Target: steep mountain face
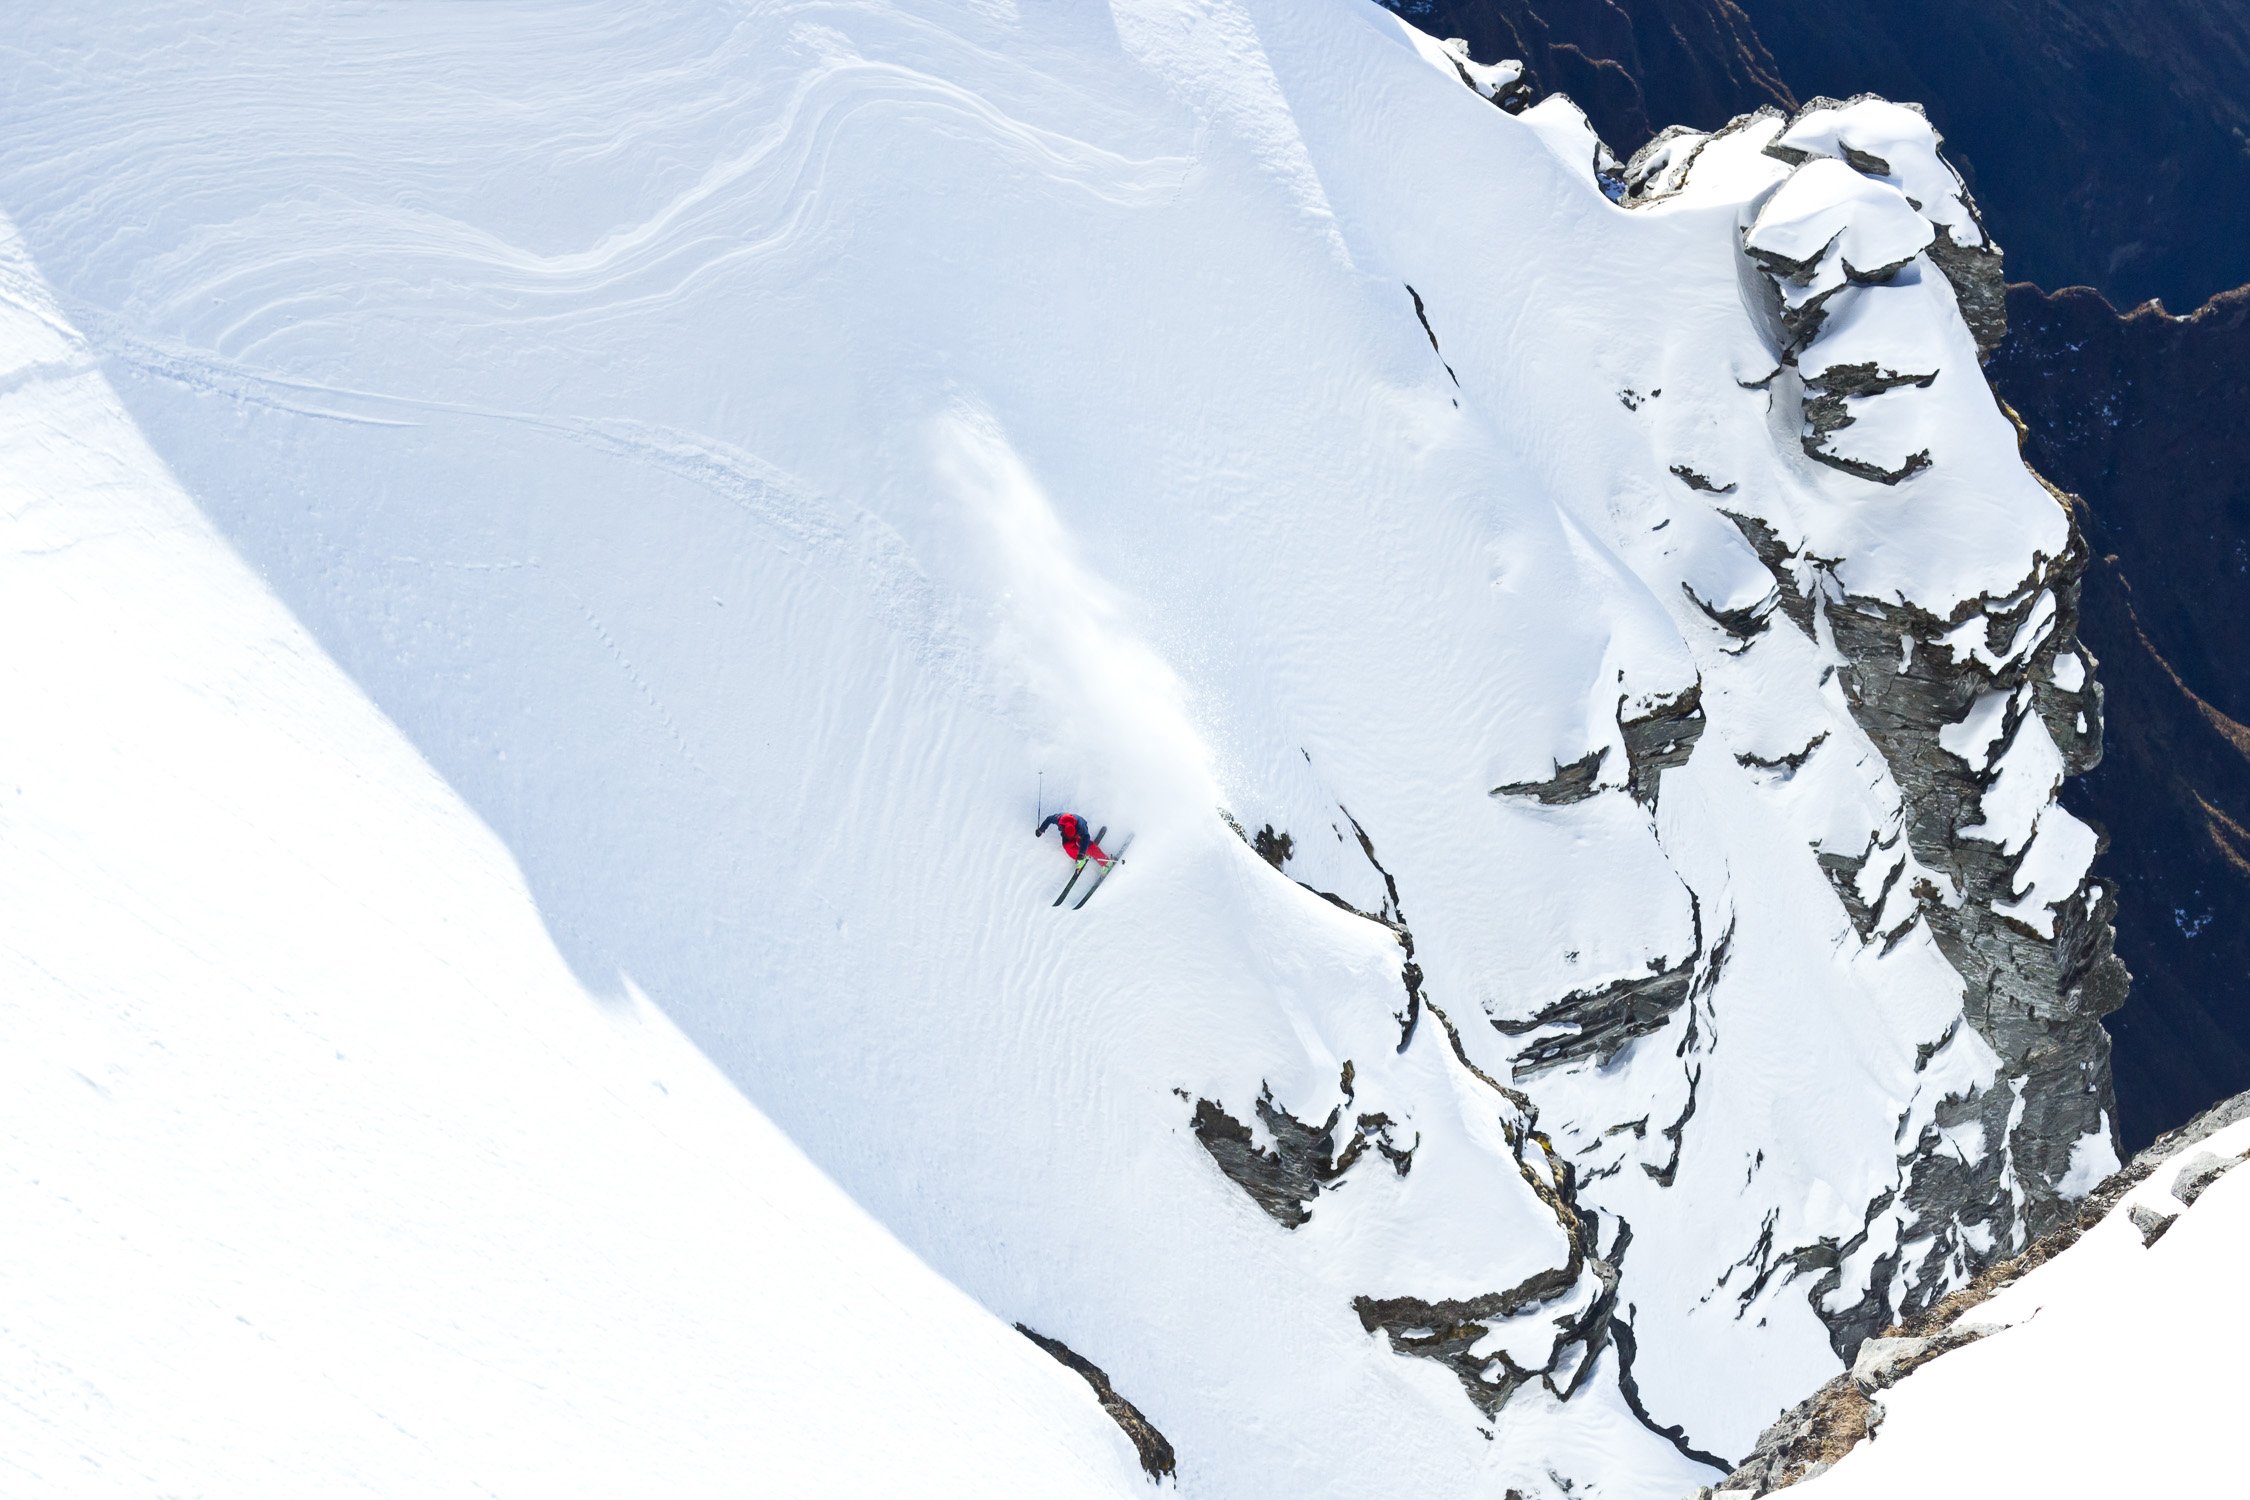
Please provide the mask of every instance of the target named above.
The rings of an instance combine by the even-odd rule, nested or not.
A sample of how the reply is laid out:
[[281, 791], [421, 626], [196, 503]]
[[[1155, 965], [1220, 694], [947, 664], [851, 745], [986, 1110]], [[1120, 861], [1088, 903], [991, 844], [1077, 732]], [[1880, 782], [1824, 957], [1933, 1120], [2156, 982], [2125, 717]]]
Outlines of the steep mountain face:
[[[789, 1142], [827, 1174], [790, 1179], [884, 1296], [943, 1303], [922, 1342], [961, 1341], [961, 1368], [845, 1331], [784, 1372], [814, 1407], [869, 1360], [913, 1381], [917, 1432], [1019, 1400], [1052, 1445], [1009, 1423], [973, 1452], [1029, 1493], [1096, 1493], [1168, 1471], [1186, 1495], [1674, 1496], [1718, 1474], [1870, 1332], [1927, 1307], [2068, 1214], [2116, 1162], [2103, 1013], [2121, 991], [2096, 833], [2055, 799], [2100, 750], [2102, 694], [2076, 627], [2084, 545], [1983, 381], [2001, 263], [1977, 206], [1915, 110], [1862, 98], [1662, 137], [1621, 167], [1566, 98], [1523, 107], [1519, 80], [1349, 0], [1118, 0], [1104, 11], [922, 1], [634, 12], [551, 4], [215, 18], [199, 5], [35, 16], [0, 134], [0, 206], [15, 223], [22, 449], [50, 447], [63, 386], [115, 398], [67, 510], [39, 491], [9, 516], [12, 564], [69, 633], [103, 637], [120, 583], [69, 571], [192, 504], [263, 581], [203, 545], [184, 639], [254, 614], [267, 629], [120, 681], [119, 702], [189, 681], [291, 707], [351, 697], [362, 717], [311, 801], [386, 828], [400, 797], [351, 790], [363, 754], [452, 829], [297, 915], [284, 880], [159, 883], [145, 923], [277, 948], [296, 965], [240, 1003], [258, 1035], [389, 1035], [385, 989], [438, 994], [425, 1042], [394, 1045], [417, 1161], [494, 1130], [477, 1078], [549, 1067], [535, 1007], [588, 1001], [675, 1024], [741, 1097], [729, 1125], [631, 1126], [590, 1206], [545, 1190], [489, 1241], [426, 1224], [438, 1263], [527, 1264], [509, 1243], [603, 1211], [642, 1157], [754, 1183]], [[197, 1291], [307, 1282], [327, 1309], [345, 1233], [307, 1234], [277, 1192], [267, 1238], [202, 1246]], [[351, 1307], [396, 1340], [386, 1390], [450, 1389], [456, 1308], [370, 1274]], [[198, 844], [308, 854], [287, 760], [229, 781]], [[1135, 841], [1083, 914], [1051, 905], [1065, 867], [1030, 834], [1046, 793]], [[222, 1483], [178, 1402], [117, 1418], [172, 1488]], [[8, 1187], [66, 1263], [103, 1234], [56, 1208], [104, 1166], [70, 1159]], [[291, 1181], [389, 1165], [393, 1116], [301, 1134]], [[631, 1410], [601, 1319], [552, 1346], [584, 1410]], [[58, 995], [83, 990], [108, 933], [58, 945], [31, 906], [11, 940]], [[171, 1036], [201, 1015], [155, 965], [111, 979], [108, 1003]], [[533, 1276], [489, 1342], [513, 1343], [628, 1236]], [[66, 827], [91, 798], [66, 741], [24, 784]], [[372, 992], [328, 953], [358, 922], [412, 962]], [[481, 904], [428, 895], [479, 819], [493, 840]], [[42, 1063], [42, 1099], [104, 1074], [131, 1037]], [[606, 1098], [642, 1092], [573, 1030], [560, 1067]], [[317, 1479], [326, 1451], [250, 1420], [245, 1444]], [[127, 1341], [81, 1359], [82, 1382], [131, 1386], [148, 1357]], [[62, 1323], [4, 1345], [19, 1387], [73, 1335]], [[302, 623], [276, 680], [255, 676], [278, 598]], [[66, 1467], [77, 1429], [29, 1424], [8, 1449]], [[505, 1001], [512, 1025], [473, 1047], [439, 1022]], [[53, 880], [53, 848], [7, 840], [15, 888]], [[353, 1351], [313, 1326], [289, 1352], [322, 1375]], [[324, 1113], [320, 1086], [295, 1079], [273, 1129]], [[237, 1074], [189, 1071], [217, 1131]], [[657, 1360], [687, 1337], [672, 1310], [630, 1346]], [[531, 1457], [500, 1450], [478, 1482], [536, 1483]], [[810, 1313], [856, 1308], [849, 1278], [819, 1277]], [[761, 1388], [721, 1359], [713, 1400]], [[165, 636], [135, 614], [126, 661]], [[12, 634], [28, 665], [57, 627]]]
[[[2123, 306], [2156, 292], [2182, 308], [2250, 276], [2238, 214], [2250, 213], [2250, 147], [2241, 115], [2250, 96], [2250, 51], [2236, 10], [2181, 0], [2119, 8], [2101, 1], [1938, 7], [1899, 0], [1845, 9], [1772, 0], [1746, 4], [1591, 6], [1528, 0], [1397, 0], [1433, 30], [1529, 57], [1528, 89], [1569, 87], [1611, 146], [1635, 150], [1659, 122], [1644, 103], [1661, 99], [1677, 120], [1701, 127], [1820, 91], [1872, 90], [1924, 102], [2000, 226], [2011, 269], [2052, 287], [2087, 280]], [[2115, 1018], [2122, 1137], [2135, 1148], [2212, 1101], [2250, 1087], [2250, 1011], [2233, 1002], [2250, 970], [2250, 922], [2228, 919], [2250, 896], [2227, 835], [2215, 844], [2211, 808], [2237, 823], [2250, 798], [2250, 776], [2204, 710], [2239, 721], [2225, 671], [2205, 668], [2240, 656], [2222, 646], [2235, 635], [2240, 599], [2223, 561], [2231, 547], [2157, 561], [2168, 538], [2213, 535], [2210, 507], [2239, 490], [2232, 433], [2249, 421], [2232, 300], [2187, 321], [2136, 312], [2122, 324], [2080, 294], [2017, 288], [2011, 326], [1989, 369], [1996, 389], [2025, 424], [2033, 466], [2084, 499], [2093, 552], [2083, 627], [2126, 713], [2106, 767], [2074, 790], [2091, 822], [2130, 833], [2111, 858], [2127, 960], [2152, 981], [2135, 1005]], [[2128, 582], [2104, 561], [2121, 529], [2148, 539]], [[2193, 389], [2161, 402], [2140, 393], [2174, 388], [2156, 359]], [[2170, 624], [2148, 640], [2134, 620], [2155, 611]]]
[[[2050, 800], [2061, 779], [2099, 759], [2101, 699], [2073, 626], [2083, 550], [2055, 495], [2025, 488], [2015, 513], [2031, 546], [2012, 585], [1939, 609], [1863, 565], [1874, 536], [1831, 514], [1772, 507], [1699, 451], [1670, 471], [1729, 516], [1775, 579], [1778, 615], [1827, 649], [1849, 720], [1879, 755], [1896, 798], [1860, 845], [1818, 839], [1818, 854], [1859, 939], [1880, 953], [1925, 930], [1967, 986], [1963, 1021], [2000, 1064], [1994, 1086], [1947, 1090], [1934, 1116], [1899, 1116], [1899, 1176], [1853, 1236], [1764, 1249], [1756, 1271], [1818, 1272], [1812, 1294], [1841, 1356], [1905, 1308], [1925, 1306], [2001, 1245], [2041, 1232], [2114, 1162], [2106, 1042], [2098, 1019], [2123, 1001], [2126, 978], [2110, 947], [2111, 890], [2089, 873], [2099, 836]], [[1974, 205], [1918, 112], [1867, 98], [1745, 118], [1712, 137], [1675, 129], [1661, 135], [1623, 171], [1628, 207], [1697, 201], [1706, 182], [1731, 192], [1767, 176], [1740, 208], [1744, 292], [1776, 365], [1743, 387], [1765, 391], [1774, 432], [1792, 434], [1803, 458], [1853, 480], [1830, 493], [1864, 507], [1856, 525], [1877, 524], [1883, 490], [1944, 483], [1945, 504], [1964, 513], [2030, 478], [2004, 449], [1988, 458], [1946, 429], [1964, 389], [1981, 382], [1976, 352], [1992, 338], [2000, 261]], [[1740, 753], [1740, 764], [1794, 782], [1827, 746], [1826, 728], [1789, 754]], [[1733, 631], [1763, 630], [1776, 616], [1706, 610]], [[1947, 521], [1946, 550], [1978, 549], [1969, 531]], [[1677, 1147], [1697, 1102], [1692, 1086], [1687, 1110], [1665, 1133]], [[1959, 1034], [1950, 1033], [1916, 1055], [1918, 1073]], [[1692, 1013], [1676, 1055], [1695, 1050]]]

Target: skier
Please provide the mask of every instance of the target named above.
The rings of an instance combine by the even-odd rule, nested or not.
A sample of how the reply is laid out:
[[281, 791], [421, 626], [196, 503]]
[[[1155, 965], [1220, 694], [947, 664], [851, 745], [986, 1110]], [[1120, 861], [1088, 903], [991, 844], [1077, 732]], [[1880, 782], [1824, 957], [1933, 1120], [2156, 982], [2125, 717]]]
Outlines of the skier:
[[1056, 827], [1061, 837], [1065, 855], [1075, 862], [1092, 862], [1106, 870], [1112, 859], [1094, 841], [1095, 833], [1087, 821], [1075, 814], [1063, 813], [1048, 816], [1038, 827], [1034, 836], [1043, 836], [1049, 827]]

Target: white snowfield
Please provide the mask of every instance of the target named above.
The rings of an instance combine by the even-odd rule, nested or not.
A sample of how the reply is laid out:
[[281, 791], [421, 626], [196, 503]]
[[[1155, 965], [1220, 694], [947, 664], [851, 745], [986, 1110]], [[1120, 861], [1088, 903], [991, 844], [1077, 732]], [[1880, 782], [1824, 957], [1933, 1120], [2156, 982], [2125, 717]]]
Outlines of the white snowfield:
[[2240, 1493], [2241, 1351], [2250, 1345], [2250, 1292], [2244, 1286], [2243, 1249], [2250, 1237], [2250, 1121], [2243, 1120], [2166, 1160], [2076, 1243], [1962, 1317], [1992, 1331], [1915, 1369], [1879, 1396], [1886, 1413], [1873, 1441], [1862, 1442], [1831, 1470], [1788, 1492], [1807, 1500], [1849, 1500], [1917, 1494], [2018, 1494], [2061, 1497], [2222, 1496]]
[[0, 1494], [61, 1495], [1133, 1494], [1131, 1449], [1071, 1375], [934, 1273], [840, 1192], [629, 983], [605, 997], [572, 977], [508, 853], [226, 547], [133, 427], [90, 353], [44, 297], [12, 236], [0, 248], [0, 615], [10, 722], [0, 843], [0, 1096], [8, 1129], [0, 1193]]
[[[1655, 205], [1616, 207], [1567, 104], [1510, 118], [1396, 19], [1358, 0], [975, 0], [643, 7], [504, 0], [471, 6], [28, 6], [0, 37], [0, 569], [1, 753], [0, 1486], [35, 1493], [1108, 1494], [1142, 1489], [1133, 1451], [1081, 1380], [1009, 1329], [1022, 1322], [1092, 1360], [1173, 1444], [1185, 1496], [1678, 1496], [1839, 1366], [1785, 1250], [1868, 1232], [1834, 1297], [1855, 1300], [1889, 1248], [1961, 1232], [1886, 1211], [1899, 1149], [1996, 1062], [1961, 1019], [1960, 981], [1910, 911], [1895, 942], [1862, 942], [1815, 858], [1896, 841], [1900, 793], [1843, 702], [1833, 645], [1786, 623], [1740, 639], [1713, 615], [1775, 610], [1777, 585], [1720, 505], [1760, 519], [1856, 590], [1950, 618], [2017, 589], [2063, 543], [2063, 514], [2021, 467], [1944, 280], [1923, 261], [1834, 305], [1886, 302], [1935, 385], [1881, 394], [1933, 467], [1889, 487], [1814, 462], [1771, 406], [1777, 347], [1746, 291], [1740, 237], [1791, 170], [1743, 133], [1710, 141]], [[1272, 1145], [1258, 1101], [1386, 1136], [1287, 1228], [1222, 1173], [1190, 1125], [1207, 1100]], [[1568, 994], [1685, 964], [1694, 995], [1615, 1058], [1516, 1073], [1526, 1020]], [[1354, 1299], [1473, 1300], [1560, 1274], [1563, 1282], [1478, 1341], [1479, 1381], [1543, 1369], [1491, 1415], [1439, 1361], [1396, 1354]], [[1044, 798], [1137, 840], [1083, 913], [1051, 907], [1068, 865], [1030, 834]], [[1699, 687], [1709, 730], [1654, 803], [1634, 796], [1621, 726]], [[1550, 1202], [1572, 1176], [1638, 1357], [1567, 1329], [1608, 1294]], [[1594, 756], [1596, 795], [1565, 805], [1491, 793]], [[1292, 882], [1228, 829], [1290, 834]], [[1304, 887], [1411, 928], [1419, 1014], [1395, 934]], [[2076, 845], [2061, 837], [2024, 899], [2059, 888]], [[1874, 253], [1912, 248], [1880, 193]], [[2030, 761], [2022, 838], [2052, 825]]]

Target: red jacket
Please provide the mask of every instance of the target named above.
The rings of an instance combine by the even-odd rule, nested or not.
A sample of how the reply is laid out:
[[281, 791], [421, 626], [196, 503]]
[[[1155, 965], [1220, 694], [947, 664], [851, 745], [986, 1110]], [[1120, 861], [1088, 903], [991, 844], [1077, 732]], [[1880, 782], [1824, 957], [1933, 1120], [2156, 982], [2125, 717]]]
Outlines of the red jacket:
[[1050, 826], [1056, 827], [1061, 835], [1066, 855], [1074, 860], [1085, 859], [1103, 860], [1107, 857], [1094, 841], [1095, 833], [1084, 819], [1074, 814], [1065, 813], [1048, 816], [1040, 825], [1036, 834], [1042, 837]]

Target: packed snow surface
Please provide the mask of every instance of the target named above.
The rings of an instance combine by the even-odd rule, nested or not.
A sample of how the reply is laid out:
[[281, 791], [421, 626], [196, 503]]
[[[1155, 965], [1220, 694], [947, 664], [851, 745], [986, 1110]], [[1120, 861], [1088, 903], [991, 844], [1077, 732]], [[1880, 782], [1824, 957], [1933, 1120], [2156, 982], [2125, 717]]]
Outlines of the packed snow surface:
[[[1084, 1383], [1007, 1329], [1023, 1322], [1091, 1359], [1176, 1447], [1183, 1495], [1678, 1496], [1838, 1365], [1788, 1249], [1865, 1235], [1829, 1301], [1871, 1296], [1880, 1248], [1943, 1231], [1888, 1210], [1899, 1149], [1995, 1067], [1925, 926], [1862, 942], [1816, 857], [1896, 840], [1900, 793], [1842, 697], [1832, 641], [1772, 616], [1777, 584], [1733, 516], [1754, 517], [1849, 589], [1953, 619], [2021, 589], [2066, 523], [2021, 465], [1906, 197], [1836, 162], [1767, 223], [1795, 250], [1827, 225], [1900, 276], [1834, 298], [1891, 298], [1907, 348], [1944, 364], [1909, 416], [1935, 467], [1888, 487], [1816, 463], [1774, 411], [1780, 352], [1744, 280], [1742, 233], [1789, 175], [1766, 122], [1707, 142], [1649, 207], [1612, 204], [1601, 149], [1566, 100], [1512, 118], [1397, 19], [1355, 0], [616, 6], [500, 2], [446, 7], [36, 6], [1, 41], [0, 211], [6, 214], [6, 696], [16, 723], [0, 852], [10, 1000], [42, 1035], [7, 1057], [5, 1277], [6, 1459], [36, 1487], [314, 1490], [710, 1493], [759, 1477], [828, 1493], [1112, 1493], [1142, 1480]], [[1388, 1134], [1287, 1228], [1222, 1173], [1190, 1124], [1207, 1100], [1274, 1149], [1260, 1099], [1297, 1120]], [[1560, 1280], [1463, 1354], [1473, 1383], [1552, 1365], [1489, 1413], [1438, 1360], [1397, 1354], [1353, 1300], [1481, 1298]], [[1032, 834], [1041, 792], [1136, 842], [1084, 913], [1049, 905], [1068, 867]], [[1578, 1057], [1552, 1005], [1658, 974], [1679, 980], [1640, 1041]], [[1697, 694], [1708, 727], [1683, 762], [1640, 784], [1628, 728]], [[1556, 1331], [1610, 1295], [1633, 1348]], [[1592, 764], [1583, 801], [1493, 794]], [[1601, 1267], [1580, 1254], [1558, 1187], [1572, 1183]], [[1292, 838], [1284, 874], [1228, 827]]]

